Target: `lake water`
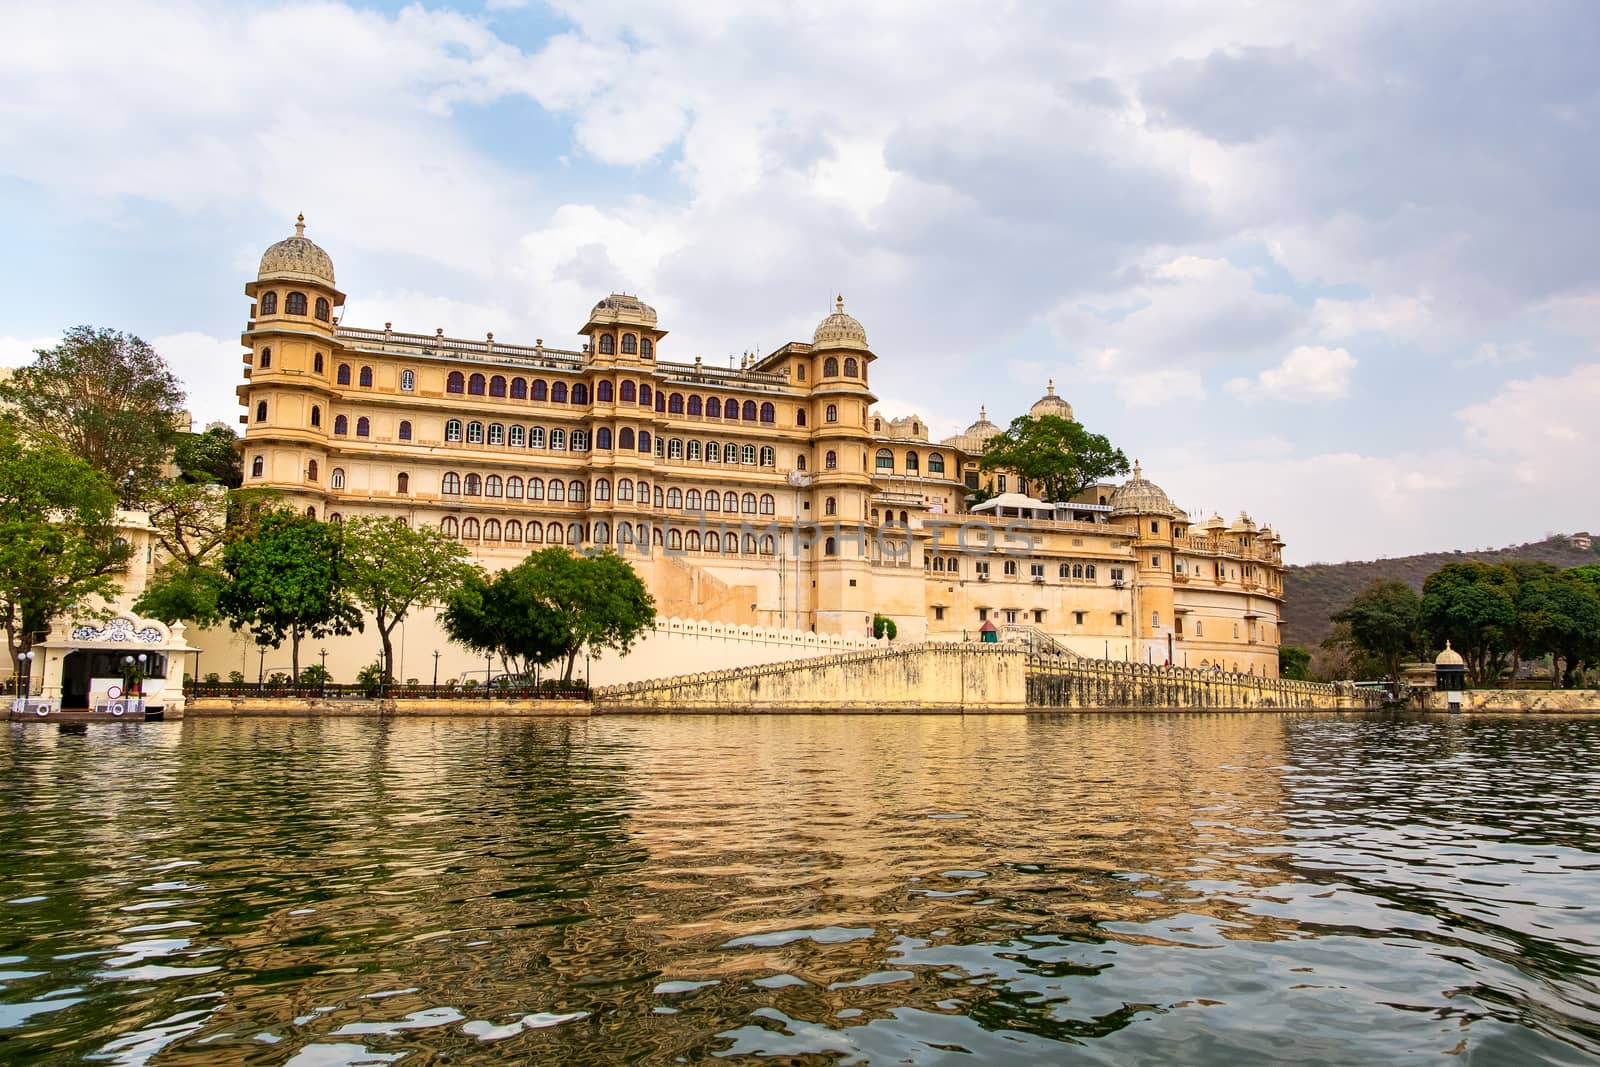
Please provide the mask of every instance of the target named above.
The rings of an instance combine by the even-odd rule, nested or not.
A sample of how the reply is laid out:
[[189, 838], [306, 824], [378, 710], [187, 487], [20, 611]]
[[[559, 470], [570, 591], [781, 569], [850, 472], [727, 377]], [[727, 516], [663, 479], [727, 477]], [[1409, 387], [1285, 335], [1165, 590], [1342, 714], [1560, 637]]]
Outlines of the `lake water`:
[[213, 720], [88, 728], [12, 725], [0, 761], [0, 1063], [295, 1065], [530, 1063], [1227, 1064], [1590, 1063], [1600, 1050], [1600, 718], [1475, 718], [1225, 714], [1096, 715], [1021, 717], [705, 717], [527, 721]]

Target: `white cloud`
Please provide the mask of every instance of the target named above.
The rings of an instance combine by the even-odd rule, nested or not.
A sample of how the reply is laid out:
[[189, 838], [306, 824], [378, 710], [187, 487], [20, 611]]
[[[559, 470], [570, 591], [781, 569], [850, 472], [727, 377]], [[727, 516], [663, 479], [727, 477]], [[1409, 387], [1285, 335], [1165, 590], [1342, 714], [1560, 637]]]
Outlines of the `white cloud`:
[[1530, 361], [1536, 357], [1531, 344], [1525, 341], [1503, 344], [1492, 342], [1485, 342], [1479, 345], [1469, 357], [1455, 361], [1454, 365], [1461, 368], [1504, 365]]
[[188, 409], [197, 428], [218, 419], [235, 428], [241, 409], [233, 390], [242, 381], [243, 349], [237, 340], [223, 340], [198, 332], [188, 331], [154, 338], [149, 342], [183, 384], [187, 397]]
[[1500, 386], [1491, 399], [1465, 408], [1457, 414], [1469, 443], [1482, 453], [1506, 463], [1517, 481], [1530, 487], [1571, 488], [1575, 470], [1593, 468], [1594, 412], [1600, 409], [1600, 364], [1585, 364], [1559, 376], [1545, 376], [1509, 381]]
[[1295, 403], [1339, 399], [1348, 394], [1350, 374], [1357, 362], [1344, 348], [1331, 348], [1319, 346], [1298, 346], [1277, 366], [1263, 370], [1254, 379], [1234, 378], [1227, 383], [1228, 392], [1247, 402], [1267, 400]]
[[32, 363], [35, 359], [37, 350], [53, 348], [60, 343], [61, 337], [44, 337], [32, 339], [24, 339], [11, 336], [0, 336], [0, 367], [17, 367]]

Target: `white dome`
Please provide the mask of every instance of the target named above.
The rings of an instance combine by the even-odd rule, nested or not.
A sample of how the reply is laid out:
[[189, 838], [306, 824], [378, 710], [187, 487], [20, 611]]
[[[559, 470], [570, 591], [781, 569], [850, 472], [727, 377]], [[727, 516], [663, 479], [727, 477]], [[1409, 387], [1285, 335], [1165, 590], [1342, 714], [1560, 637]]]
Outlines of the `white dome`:
[[840, 294], [836, 299], [836, 310], [821, 321], [815, 329], [812, 344], [815, 349], [852, 348], [868, 350], [868, 343], [864, 328], [858, 320], [843, 311], [843, 298]]
[[1159, 486], [1143, 477], [1141, 465], [1135, 461], [1133, 477], [1115, 490], [1111, 498], [1112, 518], [1156, 515], [1170, 517], [1181, 514], [1173, 505], [1165, 492]]
[[325, 285], [332, 288], [335, 284], [334, 268], [330, 257], [320, 246], [304, 236], [305, 225], [303, 213], [297, 219], [295, 235], [284, 239], [270, 246], [263, 254], [258, 271], [258, 280], [281, 280]]

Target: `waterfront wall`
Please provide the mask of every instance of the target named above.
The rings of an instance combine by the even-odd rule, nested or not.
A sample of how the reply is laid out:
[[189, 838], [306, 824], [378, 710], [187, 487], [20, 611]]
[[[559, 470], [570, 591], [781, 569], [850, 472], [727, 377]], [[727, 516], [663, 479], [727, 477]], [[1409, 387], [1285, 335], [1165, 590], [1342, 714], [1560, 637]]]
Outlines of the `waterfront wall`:
[[[1575, 690], [1469, 690], [1462, 693], [1462, 712], [1542, 713], [1600, 712], [1600, 690], [1589, 689]], [[1427, 693], [1427, 709], [1433, 711], [1448, 711], [1447, 694], [1439, 690]]]
[[589, 663], [589, 681], [596, 686], [616, 685], [666, 676], [812, 659], [841, 653], [884, 648], [888, 643], [868, 638], [818, 634], [813, 632], [713, 622], [705, 620], [659, 617], [623, 658], [610, 654]]
[[1382, 695], [1352, 687], [1241, 674], [1100, 660], [1077, 660], [1063, 663], [1035, 659], [1028, 675], [1028, 702], [1031, 707], [1071, 709], [1222, 709], [1271, 708], [1337, 710], [1377, 707]]
[[394, 699], [390, 700], [326, 700], [285, 697], [210, 697], [189, 700], [185, 714], [190, 718], [219, 718], [257, 716], [280, 717], [376, 717], [382, 715], [408, 716], [517, 717], [585, 716], [591, 713], [591, 702], [579, 700]]

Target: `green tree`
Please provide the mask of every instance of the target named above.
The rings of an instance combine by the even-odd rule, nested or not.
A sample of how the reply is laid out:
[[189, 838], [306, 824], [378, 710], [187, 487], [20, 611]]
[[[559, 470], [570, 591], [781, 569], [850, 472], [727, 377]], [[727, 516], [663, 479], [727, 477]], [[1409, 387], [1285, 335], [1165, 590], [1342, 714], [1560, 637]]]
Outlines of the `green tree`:
[[238, 488], [242, 483], [242, 470], [239, 438], [231, 429], [217, 425], [199, 434], [179, 434], [174, 446], [173, 461], [185, 482], [201, 484], [218, 484], [230, 489]]
[[186, 400], [182, 388], [160, 355], [140, 338], [111, 330], [80, 326], [68, 330], [55, 348], [37, 350], [35, 363], [17, 370], [10, 380], [0, 384], [0, 401], [10, 406], [26, 436], [36, 441], [55, 443], [102, 473], [120, 491], [138, 493], [153, 482], [170, 454], [177, 432], [174, 426]]
[[402, 519], [362, 515], [346, 524], [344, 535], [345, 584], [357, 603], [371, 612], [382, 646], [381, 664], [385, 679], [393, 680], [392, 632], [413, 610], [442, 602], [448, 593], [462, 584], [471, 571], [466, 548], [429, 525], [412, 529]]
[[1125, 474], [1130, 470], [1124, 453], [1113, 446], [1105, 436], [1088, 432], [1078, 421], [1051, 415], [1036, 417], [1024, 415], [1013, 420], [1007, 430], [986, 442], [980, 466], [983, 471], [1009, 470], [1037, 486], [1040, 498], [1052, 502], [1068, 501], [1089, 487], [1108, 478]]
[[897, 635], [897, 628], [893, 619], [880, 614], [874, 614], [872, 622], [873, 638], [893, 641]]
[[206, 628], [223, 621], [218, 598], [227, 581], [221, 567], [222, 547], [229, 538], [247, 537], [261, 511], [278, 500], [278, 494], [269, 490], [229, 490], [208, 482], [195, 483], [179, 479], [158, 483], [146, 494], [145, 507], [154, 536], [165, 560], [149, 581], [133, 608], [142, 614], [170, 623], [180, 621]]
[[454, 640], [476, 651], [498, 654], [528, 670], [533, 666], [563, 661], [563, 681], [570, 683], [577, 656], [584, 651], [616, 650], [624, 653], [654, 618], [654, 603], [638, 576], [622, 558], [611, 552], [578, 557], [554, 546], [531, 555], [520, 564], [489, 579], [479, 574], [471, 577], [447, 600], [444, 622], [446, 632]]
[[1505, 566], [1474, 561], [1448, 562], [1424, 581], [1420, 621], [1433, 646], [1440, 647], [1448, 640], [1464, 660], [1470, 680], [1474, 686], [1497, 685], [1515, 645], [1517, 625], [1517, 581], [1514, 573]]
[[1552, 567], [1545, 572], [1533, 574], [1519, 583], [1517, 597], [1518, 654], [1527, 658], [1549, 654], [1552, 658], [1552, 684], [1574, 684], [1585, 667], [1600, 658], [1600, 597], [1583, 576], [1574, 575], [1571, 571], [1558, 571]]
[[1311, 652], [1305, 649], [1293, 646], [1280, 646], [1280, 677], [1291, 680], [1311, 680]]
[[88, 464], [53, 444], [27, 445], [12, 420], [0, 418], [0, 606], [8, 645], [18, 657], [60, 616], [87, 608], [95, 598], [108, 598], [117, 592], [116, 575], [124, 569], [130, 551], [126, 541], [117, 536], [114, 524], [116, 493], [107, 479]]
[[278, 648], [286, 638], [290, 639], [292, 676], [299, 676], [299, 645], [302, 638], [346, 634], [363, 629], [362, 615], [346, 587], [340, 526], [282, 510], [264, 513], [248, 535], [229, 541], [223, 549], [223, 571], [227, 582], [218, 599], [219, 611], [235, 630], [249, 627], [258, 646]]
[[1359, 649], [1375, 656], [1382, 662], [1386, 677], [1391, 680], [1399, 679], [1401, 660], [1408, 654], [1414, 653], [1420, 644], [1419, 635], [1420, 599], [1408, 584], [1395, 579], [1380, 579], [1373, 582], [1354, 598], [1347, 608], [1333, 617], [1334, 622], [1348, 625], [1350, 641]]

